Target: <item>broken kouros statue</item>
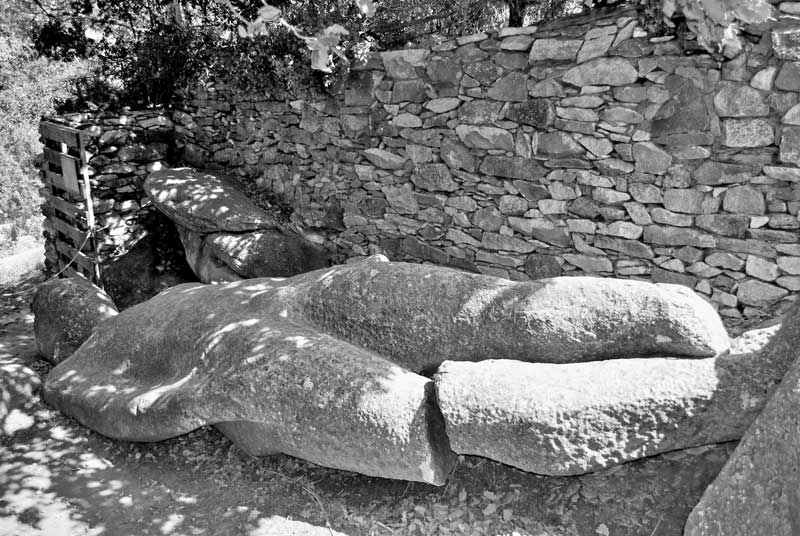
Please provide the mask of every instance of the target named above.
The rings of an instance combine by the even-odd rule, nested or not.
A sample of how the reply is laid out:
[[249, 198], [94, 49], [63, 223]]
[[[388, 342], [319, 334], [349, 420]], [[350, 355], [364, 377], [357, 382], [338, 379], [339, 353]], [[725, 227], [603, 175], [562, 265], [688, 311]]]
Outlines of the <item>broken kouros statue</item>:
[[[782, 371], [761, 369], [760, 349], [773, 333], [762, 335], [750, 347], [729, 355], [730, 341], [718, 315], [709, 304], [684, 286], [576, 276], [517, 282], [435, 266], [390, 262], [379, 256], [361, 262], [323, 269], [284, 279], [257, 278], [216, 285], [182, 284], [103, 322], [74, 355], [56, 367], [47, 378], [43, 395], [50, 404], [107, 437], [138, 441], [159, 441], [211, 424], [251, 455], [286, 453], [325, 466], [383, 477], [444, 484], [458, 453], [477, 454], [543, 474], [574, 474], [608, 467], [642, 456], [740, 437], [764, 403], [764, 386]], [[786, 365], [765, 363], [775, 369]]]
[[150, 174], [144, 184], [144, 189], [153, 204], [175, 224], [184, 247], [188, 264], [203, 283], [217, 283], [257, 277], [287, 277], [327, 266], [331, 263], [324, 249], [297, 232], [280, 223], [270, 214], [255, 204], [241, 189], [235, 180], [217, 172], [212, 173], [186, 168], [160, 170]]

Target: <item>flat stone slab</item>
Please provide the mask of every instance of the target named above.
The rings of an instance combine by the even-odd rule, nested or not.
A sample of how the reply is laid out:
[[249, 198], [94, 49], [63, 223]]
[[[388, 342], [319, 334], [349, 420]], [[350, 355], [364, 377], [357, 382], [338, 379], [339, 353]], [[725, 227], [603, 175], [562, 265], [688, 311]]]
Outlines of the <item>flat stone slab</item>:
[[550, 475], [575, 475], [612, 467], [628, 461], [665, 452], [739, 439], [766, 403], [766, 393], [783, 374], [793, 359], [794, 354], [767, 342], [776, 330], [769, 328], [746, 334], [733, 346], [738, 353], [703, 359], [658, 358], [615, 360], [560, 365], [489, 359], [478, 363], [444, 362], [435, 377], [437, 396], [453, 451], [458, 453], [484, 456], [527, 471]]
[[800, 442], [800, 390], [800, 305], [795, 305], [784, 317], [781, 328], [767, 349], [776, 356], [783, 356], [782, 362], [790, 365], [782, 379], [778, 375], [772, 384], [765, 386], [765, 393], [771, 397], [715, 480], [706, 490], [703, 496], [688, 518], [684, 532], [684, 536], [795, 536], [800, 530]]
[[150, 174], [144, 184], [144, 190], [157, 208], [175, 222], [196, 232], [209, 233], [224, 231], [237, 232], [275, 228], [277, 223], [271, 215], [254, 204], [234, 181], [216, 172], [210, 173], [188, 168], [179, 168], [159, 171]]

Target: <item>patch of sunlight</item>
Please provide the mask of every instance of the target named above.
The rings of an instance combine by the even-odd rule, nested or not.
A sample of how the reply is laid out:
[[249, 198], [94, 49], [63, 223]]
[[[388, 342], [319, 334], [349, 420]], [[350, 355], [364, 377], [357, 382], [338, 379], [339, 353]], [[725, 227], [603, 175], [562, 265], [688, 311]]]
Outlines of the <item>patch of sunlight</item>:
[[204, 345], [207, 351], [211, 350], [219, 344], [225, 335], [238, 329], [251, 327], [259, 323], [259, 319], [254, 318], [230, 323], [227, 325], [213, 332], [204, 338], [209, 339]]
[[3, 420], [2, 427], [2, 431], [5, 435], [9, 436], [21, 430], [27, 429], [31, 427], [35, 424], [35, 419], [31, 416], [15, 408], [13, 408]]
[[294, 536], [348, 536], [347, 534], [322, 526], [318, 526], [302, 521], [289, 519], [282, 516], [275, 515], [268, 517], [259, 519], [257, 527], [253, 528], [248, 532], [248, 536], [273, 536], [277, 535]]
[[179, 525], [183, 523], [185, 517], [181, 514], [177, 514], [173, 513], [168, 515], [168, 519], [164, 522], [160, 528], [160, 532], [163, 534], [171, 534]]
[[178, 389], [185, 384], [190, 381], [197, 371], [197, 367], [193, 367], [187, 375], [173, 383], [159, 386], [131, 400], [127, 407], [128, 411], [134, 415], [138, 415], [144, 413], [150, 409], [161, 397], [170, 392]]
[[291, 342], [295, 344], [296, 348], [300, 349], [308, 347], [313, 345], [313, 342], [305, 336], [289, 336], [285, 338], [286, 341]]

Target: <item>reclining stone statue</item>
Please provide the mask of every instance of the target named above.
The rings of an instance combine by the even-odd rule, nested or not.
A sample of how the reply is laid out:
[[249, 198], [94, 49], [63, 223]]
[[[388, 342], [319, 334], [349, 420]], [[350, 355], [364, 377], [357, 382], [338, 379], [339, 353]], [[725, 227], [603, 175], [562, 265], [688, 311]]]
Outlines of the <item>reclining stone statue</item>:
[[[718, 316], [708, 303], [684, 287], [614, 279], [564, 277], [521, 283], [434, 266], [389, 262], [382, 256], [361, 262], [323, 269], [284, 279], [258, 278], [217, 285], [182, 284], [101, 323], [90, 339], [49, 374], [43, 391], [46, 401], [103, 435], [126, 440], [155, 441], [180, 435], [203, 425], [213, 425], [247, 452], [258, 456], [280, 452], [304, 458], [318, 464], [377, 476], [443, 484], [458, 453], [478, 454], [545, 474], [577, 474], [663, 451], [731, 439], [741, 434], [763, 404], [763, 396], [744, 399], [729, 376], [758, 369], [758, 351], [728, 357], [730, 341]], [[503, 443], [520, 440], [519, 452], [509, 455]], [[773, 370], [755, 375], [752, 384], [770, 381]], [[481, 436], [507, 434], [493, 443]], [[578, 392], [572, 403], [565, 394]]]

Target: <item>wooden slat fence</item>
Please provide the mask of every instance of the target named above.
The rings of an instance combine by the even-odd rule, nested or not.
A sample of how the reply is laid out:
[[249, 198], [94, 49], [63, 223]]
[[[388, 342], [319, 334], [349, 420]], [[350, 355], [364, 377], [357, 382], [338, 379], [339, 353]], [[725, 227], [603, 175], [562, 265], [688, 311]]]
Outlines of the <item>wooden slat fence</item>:
[[55, 231], [55, 247], [58, 254], [58, 271], [70, 276], [82, 276], [102, 287], [102, 271], [97, 250], [96, 228], [88, 169], [85, 133], [79, 130], [55, 123], [42, 121], [39, 128], [44, 146], [43, 174], [49, 195], [47, 217]]

